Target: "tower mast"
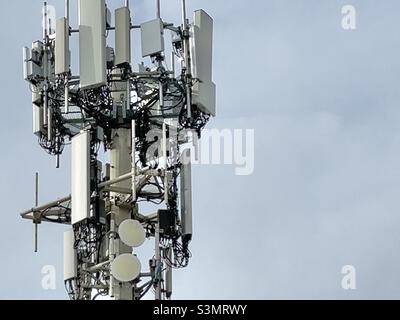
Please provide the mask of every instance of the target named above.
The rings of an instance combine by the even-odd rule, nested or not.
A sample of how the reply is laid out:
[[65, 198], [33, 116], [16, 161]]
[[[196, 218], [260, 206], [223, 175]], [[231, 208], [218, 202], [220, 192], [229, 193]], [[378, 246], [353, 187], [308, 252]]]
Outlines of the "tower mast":
[[[132, 24], [129, 1], [125, 0], [123, 6], [115, 10], [113, 20], [105, 0], [79, 0], [79, 28], [71, 28], [69, 1], [65, 0], [65, 17], [57, 20], [55, 35], [48, 27], [54, 24], [45, 2], [43, 41], [35, 41], [32, 46], [24, 48], [24, 78], [32, 88], [33, 133], [38, 137], [40, 146], [49, 154], [56, 157], [58, 169], [63, 151], [70, 143], [72, 151], [71, 195], [41, 206], [36, 195], [35, 207], [22, 213], [22, 217], [35, 222], [35, 248], [37, 249], [37, 226], [43, 222], [70, 225], [70, 230], [64, 234], [64, 279], [69, 297], [74, 300], [87, 300], [106, 295], [117, 300], [140, 300], [153, 288], [156, 300], [172, 299], [172, 270], [187, 267], [191, 256], [189, 245], [192, 238], [192, 203], [190, 153], [187, 149], [188, 138], [193, 132], [199, 135], [215, 112], [215, 85], [212, 80], [212, 48], [213, 20], [204, 10], [195, 11], [192, 24], [187, 18], [185, 0], [181, 0], [182, 24], [176, 26], [161, 19], [161, 0], [156, 1], [156, 18], [139, 25]], [[79, 74], [74, 75], [71, 68], [70, 37], [79, 37]], [[143, 62], [132, 63], [131, 34], [140, 31]], [[136, 254], [145, 241], [154, 241], [154, 251], [147, 261], [141, 261]], [[165, 32], [172, 32], [172, 52], [166, 52]], [[115, 43], [111, 47], [106, 35], [115, 32]], [[143, 207], [151, 207], [155, 212], [144, 213]], [[169, 69], [166, 63], [168, 57], [172, 61]]]

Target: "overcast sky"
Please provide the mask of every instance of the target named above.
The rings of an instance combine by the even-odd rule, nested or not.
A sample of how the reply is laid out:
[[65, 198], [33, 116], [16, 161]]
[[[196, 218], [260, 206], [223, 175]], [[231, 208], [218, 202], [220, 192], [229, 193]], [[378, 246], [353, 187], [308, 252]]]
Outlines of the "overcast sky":
[[[204, 8], [215, 20], [214, 80], [218, 86], [218, 117], [212, 120], [210, 127], [256, 129], [255, 174], [238, 178], [233, 166], [198, 166], [193, 169], [195, 232], [192, 246], [193, 258], [190, 267], [175, 274], [175, 299], [261, 299], [294, 298], [309, 299], [400, 298], [400, 46], [400, 2], [396, 0], [325, 0], [256, 0], [250, 1], [188, 0], [189, 10]], [[62, 279], [62, 227], [43, 225], [40, 229], [40, 253], [33, 254], [33, 224], [19, 219], [19, 213], [34, 204], [34, 172], [41, 173], [41, 203], [69, 194], [69, 151], [62, 158], [62, 169], [55, 169], [55, 162], [41, 150], [32, 134], [30, 92], [22, 77], [22, 47], [41, 37], [41, 0], [2, 0], [0, 4], [0, 22], [2, 75], [0, 82], [2, 117], [0, 131], [3, 140], [0, 187], [2, 203], [2, 229], [0, 298], [49, 299], [66, 299]], [[154, 17], [154, 0], [133, 0], [131, 4], [136, 24]], [[41, 267], [54, 264], [58, 270], [57, 291], [46, 291], [41, 288]], [[353, 265], [357, 272], [357, 291], [344, 291], [341, 286], [343, 265]], [[357, 30], [343, 31], [341, 8], [348, 4], [355, 6], [357, 13]], [[162, 15], [166, 21], [179, 22], [179, 0], [163, 0]], [[63, 16], [63, 0], [54, 0], [58, 17]], [[123, 1], [107, 1], [112, 8], [122, 5]]]

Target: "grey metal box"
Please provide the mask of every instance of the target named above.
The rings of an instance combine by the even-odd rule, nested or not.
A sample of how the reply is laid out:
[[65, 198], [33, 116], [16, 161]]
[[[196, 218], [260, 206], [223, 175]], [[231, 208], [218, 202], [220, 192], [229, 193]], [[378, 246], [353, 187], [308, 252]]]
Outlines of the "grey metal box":
[[37, 78], [42, 78], [44, 77], [43, 68], [38, 65], [32, 61], [27, 61], [24, 66], [24, 79], [29, 81], [33, 80]]
[[162, 53], [165, 49], [164, 38], [164, 34], [163, 21], [160, 19], [155, 19], [142, 24], [141, 27], [141, 35], [142, 55], [143, 57], [152, 56]]
[[23, 50], [23, 64], [24, 80], [29, 81], [35, 80], [36, 78], [44, 76], [44, 71], [43, 67], [38, 64], [41, 64], [41, 47], [42, 43], [38, 41], [32, 44], [32, 48], [24, 47]]
[[192, 91], [193, 95], [192, 94], [193, 99], [192, 103], [198, 106], [200, 110], [204, 112], [213, 116], [216, 116], [216, 85], [211, 81], [202, 83], [198, 82], [193, 85]]
[[80, 59], [80, 85], [81, 89], [88, 89], [102, 86], [106, 84], [106, 13], [105, 0], [79, 0], [79, 36], [80, 50], [79, 55]]

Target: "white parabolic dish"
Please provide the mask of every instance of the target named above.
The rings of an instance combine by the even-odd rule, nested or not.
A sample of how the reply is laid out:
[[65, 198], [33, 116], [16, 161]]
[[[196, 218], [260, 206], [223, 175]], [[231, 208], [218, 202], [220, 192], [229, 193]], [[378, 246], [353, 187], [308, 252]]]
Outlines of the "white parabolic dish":
[[118, 232], [119, 235], [122, 242], [131, 247], [137, 248], [138, 247], [142, 246], [145, 241], [146, 237], [146, 233], [145, 230], [138, 220], [134, 220], [129, 219], [124, 221], [123, 221], [119, 227]]
[[122, 282], [127, 282], [135, 280], [140, 274], [141, 270], [141, 264], [138, 258], [131, 254], [122, 254], [113, 261], [111, 265], [111, 272], [114, 277], [118, 280]]

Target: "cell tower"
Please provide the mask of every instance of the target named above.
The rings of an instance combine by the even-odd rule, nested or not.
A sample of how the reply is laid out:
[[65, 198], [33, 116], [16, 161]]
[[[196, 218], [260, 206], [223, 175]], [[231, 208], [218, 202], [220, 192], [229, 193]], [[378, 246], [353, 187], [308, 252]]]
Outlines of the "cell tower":
[[[29, 84], [32, 92], [33, 132], [38, 138], [40, 146], [51, 155], [56, 157], [57, 168], [60, 168], [60, 156], [67, 145], [71, 145], [72, 159], [71, 195], [39, 207], [38, 198], [38, 175], [36, 175], [36, 206], [20, 215], [34, 222], [35, 230], [35, 252], [38, 248], [38, 225], [45, 222], [71, 225], [71, 229], [64, 234], [64, 280], [69, 297], [74, 300], [90, 300], [102, 295], [119, 300], [140, 300], [153, 288], [156, 300], [172, 299], [172, 270], [187, 267], [190, 257], [189, 244], [192, 238], [191, 150], [185, 147], [199, 137], [203, 128], [216, 111], [216, 87], [212, 80], [213, 20], [204, 10], [195, 11], [192, 23], [187, 17], [185, 0], [181, 0], [182, 10], [182, 25], [163, 22], [160, 12], [160, 1], [156, 2], [157, 14], [155, 19], [139, 25], [132, 24], [129, 1], [115, 11], [114, 24], [105, 0], [79, 0], [79, 28], [73, 29], [69, 23], [70, 2], [65, 0], [65, 17], [54, 22], [49, 18], [47, 4], [44, 4], [43, 40], [33, 42], [32, 47], [24, 47], [24, 78]], [[136, 31], [141, 34], [141, 54], [149, 65], [142, 62], [131, 63], [131, 35]], [[71, 65], [70, 39], [75, 36], [79, 37], [79, 75], [72, 74]], [[134, 253], [147, 240], [154, 240], [154, 254], [146, 261], [140, 261]], [[153, 205], [155, 213], [143, 214], [141, 207]], [[114, 47], [109, 46], [107, 38], [113, 32], [115, 36]], [[109, 157], [105, 163], [100, 162], [101, 157]], [[166, 46], [166, 39], [171, 40]]]

